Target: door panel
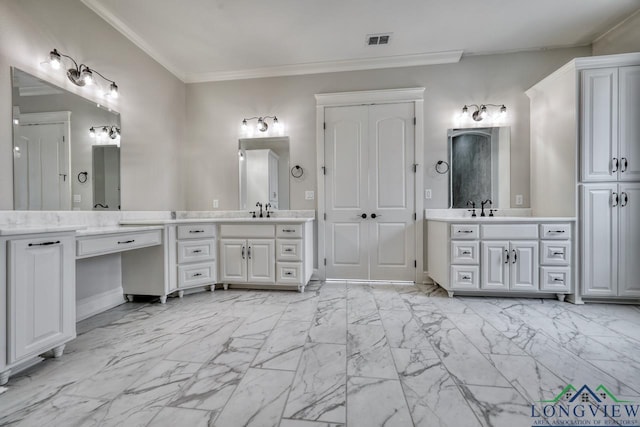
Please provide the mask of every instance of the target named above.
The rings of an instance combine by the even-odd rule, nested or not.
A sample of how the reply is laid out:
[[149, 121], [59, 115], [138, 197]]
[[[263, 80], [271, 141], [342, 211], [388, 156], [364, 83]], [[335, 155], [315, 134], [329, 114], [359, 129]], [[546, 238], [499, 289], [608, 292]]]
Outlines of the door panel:
[[634, 183], [632, 184], [620, 184], [619, 187], [622, 199], [620, 203], [619, 212], [619, 239], [620, 245], [618, 262], [619, 270], [619, 277], [618, 286], [619, 296], [632, 297], [640, 297], [640, 263], [638, 259], [640, 252], [640, 183]]
[[512, 242], [511, 247], [510, 284], [510, 289], [514, 290], [533, 291], [538, 291], [538, 283], [539, 265], [538, 258], [539, 250], [537, 241], [524, 242]]
[[492, 241], [488, 242], [482, 242], [482, 275], [481, 288], [493, 290], [508, 290], [508, 282], [509, 264], [510, 258], [508, 258], [509, 242], [505, 241]]
[[369, 107], [369, 187], [371, 214], [375, 214], [376, 218], [370, 218], [370, 280], [402, 280], [411, 281], [415, 280], [415, 198], [414, 194], [415, 176], [413, 169], [415, 147], [413, 118], [414, 114], [414, 107], [412, 103], [375, 105]]
[[619, 69], [620, 89], [619, 93], [620, 97], [619, 125], [620, 129], [620, 157], [622, 164], [620, 170], [620, 179], [626, 181], [640, 181], [640, 72], [640, 66], [624, 67]]
[[326, 191], [325, 206], [327, 218], [325, 230], [326, 264], [326, 277], [334, 279], [368, 279], [368, 220], [360, 218], [363, 213], [370, 214], [367, 202], [368, 153], [362, 148], [366, 146], [368, 127], [368, 108], [364, 106], [338, 107], [325, 109], [326, 130], [325, 135], [325, 184]]
[[581, 187], [581, 236], [582, 240], [581, 277], [584, 295], [595, 296], [617, 296], [617, 275], [618, 267], [616, 263], [618, 256], [618, 207], [611, 207], [617, 203], [613, 194], [617, 192], [617, 184], [592, 184]]
[[247, 279], [249, 283], [275, 283], [275, 249], [274, 240], [260, 239], [249, 239], [247, 242], [247, 258], [248, 262]]

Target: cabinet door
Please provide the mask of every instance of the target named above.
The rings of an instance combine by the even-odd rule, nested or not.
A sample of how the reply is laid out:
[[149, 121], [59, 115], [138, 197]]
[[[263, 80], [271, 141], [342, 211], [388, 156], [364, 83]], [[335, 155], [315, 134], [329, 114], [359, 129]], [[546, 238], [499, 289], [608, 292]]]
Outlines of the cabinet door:
[[248, 268], [247, 281], [250, 283], [275, 283], [275, 244], [273, 239], [249, 239], [247, 242], [247, 256]]
[[640, 183], [620, 184], [619, 186], [621, 197], [619, 211], [619, 247], [618, 266], [619, 270], [618, 285], [618, 292], [619, 296], [631, 297], [640, 297], [640, 264], [639, 260], [640, 250]]
[[242, 283], [246, 282], [247, 276], [246, 243], [246, 239], [220, 239], [220, 281], [224, 283]]
[[619, 124], [620, 140], [620, 180], [629, 181], [640, 181], [640, 70], [640, 66], [622, 67], [619, 72], [620, 86], [619, 94], [620, 98]]
[[618, 143], [618, 68], [603, 68], [602, 69], [586, 70], [581, 73], [581, 174], [582, 181], [617, 181], [619, 166]]
[[582, 291], [585, 296], [617, 296], [618, 222], [618, 210], [616, 198], [617, 192], [617, 184], [591, 184], [582, 186], [580, 194], [581, 198], [581, 236], [582, 240], [581, 249], [581, 273]]
[[8, 277], [8, 332], [9, 336], [8, 349], [8, 362], [12, 363], [41, 354], [75, 337], [75, 237], [57, 237], [11, 240], [9, 244]]
[[508, 290], [508, 277], [510, 257], [509, 254], [509, 242], [505, 241], [487, 241], [482, 243], [482, 275], [481, 288], [492, 290]]
[[538, 258], [539, 250], [537, 241], [519, 241], [517, 242], [511, 242], [510, 247], [510, 289], [514, 290], [529, 291], [538, 291], [538, 273], [539, 262]]

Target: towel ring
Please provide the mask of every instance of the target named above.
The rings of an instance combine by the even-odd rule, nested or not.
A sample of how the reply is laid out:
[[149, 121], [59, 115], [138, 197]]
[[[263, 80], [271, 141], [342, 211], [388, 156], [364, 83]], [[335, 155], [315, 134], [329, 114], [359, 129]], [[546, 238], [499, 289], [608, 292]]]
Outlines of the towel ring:
[[[436, 163], [435, 169], [437, 173], [442, 174], [446, 174], [449, 170], [449, 165], [446, 161], [440, 160]], [[444, 170], [441, 170], [441, 165], [444, 165], [442, 164], [446, 165]]]
[[85, 171], [81, 172], [77, 175], [77, 178], [80, 183], [86, 183], [88, 179], [88, 172], [83, 172]]
[[297, 165], [295, 165], [291, 170], [291, 175], [295, 178], [300, 178], [303, 176], [304, 172], [303, 168], [301, 166]]

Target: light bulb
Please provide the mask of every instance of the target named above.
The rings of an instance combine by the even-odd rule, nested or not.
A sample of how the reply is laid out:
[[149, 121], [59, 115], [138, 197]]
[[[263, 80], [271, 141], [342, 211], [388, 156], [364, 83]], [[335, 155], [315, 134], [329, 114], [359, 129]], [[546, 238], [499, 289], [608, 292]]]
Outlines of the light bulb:
[[101, 136], [107, 136], [109, 132], [108, 128], [107, 127], [103, 127], [102, 129]]
[[53, 69], [60, 69], [61, 65], [61, 57], [59, 53], [58, 53], [56, 49], [54, 49], [54, 50], [50, 52], [49, 59], [49, 63]]
[[95, 128], [93, 127], [92, 126], [89, 130], [89, 135], [91, 138], [95, 138], [96, 136]]
[[468, 117], [469, 115], [467, 104], [466, 106], [465, 104], [462, 110], [462, 113], [463, 117]]
[[86, 86], [87, 85], [88, 86], [93, 84], [93, 74], [89, 68], [87, 67], [82, 71], [81, 76]]
[[480, 115], [483, 119], [487, 117], [487, 109], [485, 105], [483, 105], [481, 106]]
[[118, 87], [113, 81], [110, 86], [110, 90], [109, 94], [112, 98], [117, 99], [119, 95], [118, 88]]
[[500, 116], [503, 120], [505, 118], [507, 113], [507, 109], [505, 105], [502, 105], [500, 108]]

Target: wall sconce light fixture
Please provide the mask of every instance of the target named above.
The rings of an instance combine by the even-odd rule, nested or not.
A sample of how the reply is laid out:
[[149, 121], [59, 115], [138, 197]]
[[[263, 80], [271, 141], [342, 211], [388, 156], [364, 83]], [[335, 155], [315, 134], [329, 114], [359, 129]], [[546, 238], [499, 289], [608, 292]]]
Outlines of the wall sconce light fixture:
[[483, 104], [479, 105], [473, 104], [468, 105], [463, 105], [462, 112], [463, 116], [469, 116], [469, 107], [474, 107], [475, 111], [471, 115], [471, 117], [474, 121], [479, 122], [485, 119], [488, 115], [487, 107], [494, 107], [498, 109], [501, 117], [506, 116], [507, 109], [504, 104], [499, 105], [497, 104]]
[[43, 63], [45, 63], [50, 65], [52, 69], [57, 70], [61, 68], [63, 64], [63, 58], [66, 58], [72, 62], [74, 66], [67, 69], [67, 76], [70, 81], [77, 86], [81, 87], [94, 85], [95, 81], [94, 74], [100, 77], [109, 83], [109, 90], [104, 92], [105, 95], [114, 98], [118, 98], [119, 94], [118, 87], [114, 80], [109, 79], [94, 69], [89, 68], [86, 64], [78, 64], [72, 57], [53, 49], [49, 54], [49, 59]]
[[[92, 139], [98, 136], [105, 137], [107, 136], [114, 140], [120, 137], [120, 129], [114, 125], [101, 126], [92, 126], [89, 130], [89, 135]], [[98, 135], [98, 131], [100, 134]], [[98, 130], [95, 129], [98, 128]]]
[[272, 125], [275, 131], [280, 131], [282, 128], [282, 124], [276, 116], [262, 116], [264, 117], [259, 117], [243, 118], [242, 123], [243, 131], [248, 132], [249, 128], [248, 122], [252, 120], [257, 120], [257, 124], [256, 129], [261, 132], [265, 132], [268, 130], [269, 126], [266, 119], [272, 119]]

